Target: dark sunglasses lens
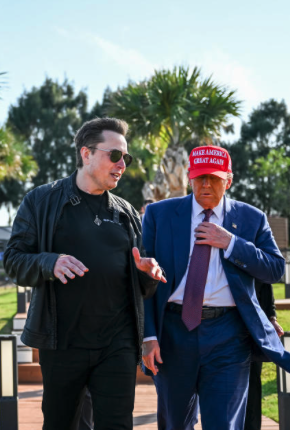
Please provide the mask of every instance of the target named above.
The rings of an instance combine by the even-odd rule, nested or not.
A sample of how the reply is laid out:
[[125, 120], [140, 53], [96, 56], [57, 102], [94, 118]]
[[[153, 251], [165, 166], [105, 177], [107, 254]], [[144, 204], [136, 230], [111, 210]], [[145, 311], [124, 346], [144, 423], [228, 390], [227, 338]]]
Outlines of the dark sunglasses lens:
[[122, 156], [122, 152], [118, 150], [112, 150], [110, 157], [110, 160], [114, 163], [118, 162], [121, 158]]
[[127, 168], [131, 163], [133, 158], [132, 157], [130, 154], [126, 154], [122, 157], [124, 158], [124, 162], [125, 162]]
[[[116, 163], [121, 159], [122, 155], [123, 155], [121, 151], [117, 150], [112, 150], [110, 157], [111, 161], [114, 163]], [[125, 163], [127, 168], [130, 165], [132, 161], [132, 156], [129, 154], [125, 154], [123, 157]]]

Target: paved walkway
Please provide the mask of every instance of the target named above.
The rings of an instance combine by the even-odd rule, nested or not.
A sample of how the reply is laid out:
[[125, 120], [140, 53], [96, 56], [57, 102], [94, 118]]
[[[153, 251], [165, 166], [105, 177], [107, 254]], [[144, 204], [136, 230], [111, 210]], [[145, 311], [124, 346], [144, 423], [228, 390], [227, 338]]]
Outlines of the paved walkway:
[[[42, 384], [20, 384], [19, 387], [19, 430], [42, 430], [42, 414], [41, 410], [42, 388]], [[155, 387], [150, 384], [141, 384], [136, 386], [136, 397], [134, 413], [134, 429], [139, 430], [157, 430], [156, 417], [156, 396]], [[262, 430], [279, 430], [279, 425], [270, 419], [263, 417], [262, 426]], [[201, 430], [201, 426], [199, 423], [195, 428], [195, 430]]]

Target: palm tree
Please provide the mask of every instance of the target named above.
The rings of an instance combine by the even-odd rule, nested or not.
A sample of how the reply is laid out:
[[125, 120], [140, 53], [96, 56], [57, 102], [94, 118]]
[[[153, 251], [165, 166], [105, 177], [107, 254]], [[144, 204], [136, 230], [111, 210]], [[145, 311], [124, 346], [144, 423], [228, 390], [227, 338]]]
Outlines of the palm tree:
[[7, 128], [2, 127], [0, 130], [0, 183], [5, 180], [14, 179], [24, 182], [31, 179], [36, 174], [38, 169], [37, 165], [26, 146], [20, 139], [15, 137]]
[[[222, 129], [230, 126], [228, 122], [231, 116], [238, 116], [241, 102], [235, 99], [235, 91], [230, 91], [225, 87], [215, 84], [211, 77], [202, 80], [200, 69], [195, 68], [191, 71], [188, 67], [180, 66], [173, 69], [156, 71], [151, 78], [140, 83], [131, 82], [124, 88], [109, 94], [104, 101], [106, 110], [109, 115], [119, 117], [127, 121], [130, 126], [132, 143], [137, 137], [145, 142], [145, 146], [154, 153], [160, 161], [156, 174], [155, 181], [146, 184], [143, 193], [147, 197], [160, 199], [165, 197], [186, 194], [188, 156], [184, 146], [192, 141], [192, 146], [217, 142]], [[151, 169], [157, 169], [153, 162]]]
[[[10, 130], [3, 126], [4, 127], [0, 127], [0, 182], [6, 179], [16, 179], [22, 181], [29, 180], [37, 173], [37, 165], [36, 163], [23, 143], [20, 139], [16, 139]], [[0, 101], [1, 99], [1, 92], [6, 84], [6, 80], [2, 78], [8, 72], [0, 72]]]
[[[33, 176], [37, 173], [38, 167], [26, 145], [20, 138], [15, 136], [6, 126], [0, 126], [0, 205], [5, 204], [10, 211], [10, 204], [13, 200], [13, 196], [11, 193], [12, 187], [9, 186], [14, 183], [11, 180], [21, 181], [20, 182], [30, 181]], [[0, 101], [1, 99], [1, 90], [6, 86], [6, 81], [2, 79], [2, 76], [6, 74], [5, 72], [0, 72]]]

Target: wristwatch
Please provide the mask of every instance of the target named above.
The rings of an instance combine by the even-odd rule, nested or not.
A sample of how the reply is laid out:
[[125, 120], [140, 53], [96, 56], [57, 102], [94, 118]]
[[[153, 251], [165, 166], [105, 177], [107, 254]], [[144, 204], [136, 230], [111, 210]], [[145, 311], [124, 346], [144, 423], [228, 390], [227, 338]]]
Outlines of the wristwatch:
[[270, 321], [277, 321], [277, 317], [275, 316], [271, 316], [270, 319]]

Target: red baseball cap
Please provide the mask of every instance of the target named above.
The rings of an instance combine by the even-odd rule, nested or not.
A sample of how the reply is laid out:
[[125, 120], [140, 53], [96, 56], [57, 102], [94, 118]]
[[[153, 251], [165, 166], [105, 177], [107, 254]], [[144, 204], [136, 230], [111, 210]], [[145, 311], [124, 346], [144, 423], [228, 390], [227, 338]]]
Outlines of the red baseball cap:
[[232, 173], [232, 164], [230, 156], [227, 150], [223, 148], [216, 146], [201, 146], [193, 149], [190, 154], [189, 159], [189, 166], [188, 170], [190, 179], [196, 178], [196, 177], [207, 174], [211, 174], [219, 177], [226, 180], [228, 173]]

